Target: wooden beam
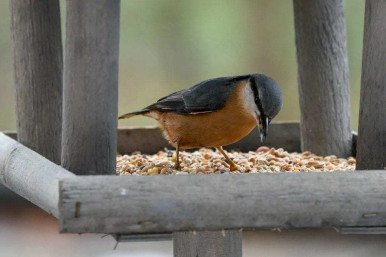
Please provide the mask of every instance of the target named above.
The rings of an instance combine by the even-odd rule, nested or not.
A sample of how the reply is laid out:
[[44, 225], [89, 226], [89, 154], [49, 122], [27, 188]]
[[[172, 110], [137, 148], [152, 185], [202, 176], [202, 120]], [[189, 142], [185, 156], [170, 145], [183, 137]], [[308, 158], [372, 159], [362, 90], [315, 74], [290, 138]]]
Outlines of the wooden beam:
[[221, 257], [225, 257], [229, 256], [236, 257], [242, 257], [242, 234], [241, 230], [235, 230], [206, 231], [199, 231], [181, 232], [173, 233], [173, 239], [174, 257]]
[[115, 174], [117, 139], [116, 133], [117, 125], [118, 79], [119, 24], [120, 8], [120, 0], [114, 0], [76, 1], [66, 0], [66, 33], [64, 75], [63, 135], [62, 166], [77, 174]]
[[386, 92], [386, 1], [382, 0], [367, 0], [365, 8], [365, 19], [363, 49], [362, 74], [360, 101], [359, 132], [358, 143], [358, 150], [357, 169], [384, 169], [386, 166], [386, 113], [385, 115]]
[[347, 157], [351, 155], [352, 149], [350, 95], [348, 79], [348, 68], [344, 5], [343, 0], [314, 0], [310, 1], [294, 0], [295, 33], [298, 65], [299, 93], [301, 116], [301, 129], [302, 149], [307, 150], [319, 155], [336, 155], [340, 157]]
[[59, 0], [32, 0], [28, 1], [10, 0], [11, 22], [11, 33], [13, 45], [15, 88], [16, 86], [16, 108], [18, 139], [21, 143], [39, 153], [55, 163], [60, 164], [62, 120], [62, 49]]
[[386, 177], [384, 170], [369, 171], [325, 172], [263, 174], [195, 175], [156, 176], [147, 177], [137, 176], [80, 176], [60, 180], [60, 231], [78, 233], [118, 233], [127, 234], [150, 233], [165, 233], [178, 231], [201, 230], [280, 228], [337, 227], [386, 226], [386, 202], [384, 202]]
[[[260, 141], [259, 133], [257, 128], [252, 131], [248, 136], [233, 144], [223, 147], [228, 150], [235, 149], [246, 152], [255, 150], [260, 146], [264, 146], [280, 148], [280, 147], [290, 152], [300, 152], [300, 141], [299, 122], [273, 122], [269, 128], [270, 132], [268, 138], [263, 142]], [[149, 127], [118, 129], [118, 152], [121, 154], [130, 154], [135, 151], [140, 151], [146, 154], [154, 154], [166, 147], [168, 148], [172, 148], [164, 138], [161, 131], [158, 126], [147, 126]]]
[[[263, 145], [270, 147], [280, 148], [280, 147], [289, 152], [300, 152], [300, 139], [299, 122], [275, 122], [270, 125], [270, 131], [274, 130], [276, 137], [269, 137], [266, 141], [262, 142], [254, 140], [258, 137], [258, 131], [256, 130], [252, 131], [249, 135], [238, 142], [225, 147], [228, 150], [240, 150], [244, 152], [253, 151]], [[123, 154], [130, 154], [135, 151], [140, 151], [144, 154], [153, 154], [165, 148], [170, 148], [171, 147], [162, 135], [162, 132], [158, 126], [148, 126], [144, 127], [119, 128], [117, 131], [118, 137], [117, 148], [118, 153]], [[356, 150], [357, 134], [354, 130], [352, 133], [352, 156], [356, 157]], [[17, 135], [15, 132], [3, 132], [10, 137], [16, 139]]]
[[59, 216], [58, 205], [59, 194], [58, 183], [59, 179], [71, 177], [75, 177], [74, 175], [61, 167], [51, 162], [45, 158], [12, 139], [0, 132], [0, 182], [16, 193], [30, 201], [57, 218]]
[[[273, 122], [270, 126], [270, 136], [264, 142], [260, 142], [258, 128], [254, 129], [248, 136], [233, 144], [223, 147], [227, 150], [237, 150], [245, 152], [257, 150], [256, 149], [261, 146], [265, 146], [278, 148], [282, 148], [289, 152], [301, 152], [300, 141], [300, 135], [299, 122]], [[118, 153], [123, 154], [130, 154], [135, 151], [139, 151], [145, 154], [154, 154], [165, 148], [172, 148], [163, 136], [161, 131], [158, 126], [148, 126], [144, 127], [140, 127], [122, 128], [118, 129]], [[352, 151], [351, 156], [356, 156], [356, 150], [357, 134], [354, 130], [352, 133]]]

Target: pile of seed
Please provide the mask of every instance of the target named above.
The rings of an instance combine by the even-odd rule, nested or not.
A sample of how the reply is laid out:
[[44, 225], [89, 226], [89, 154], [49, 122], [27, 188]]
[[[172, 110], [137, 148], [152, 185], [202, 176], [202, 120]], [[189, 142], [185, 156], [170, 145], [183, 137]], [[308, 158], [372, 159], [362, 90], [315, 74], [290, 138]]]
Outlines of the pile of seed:
[[[174, 166], [176, 158], [175, 151], [161, 151], [154, 155], [143, 155], [139, 152], [135, 152], [131, 155], [117, 156], [117, 173], [120, 175], [153, 175], [162, 174], [166, 175], [171, 174], [226, 173], [230, 172], [229, 165], [218, 151], [206, 148], [203, 148], [197, 151], [191, 152], [180, 151], [180, 156], [181, 170], [174, 170]], [[356, 161], [352, 156], [347, 159], [339, 158], [333, 155], [323, 157], [315, 155], [309, 152], [297, 153], [289, 153], [281, 148], [277, 149], [265, 147], [260, 147], [255, 151], [251, 151], [247, 153], [237, 152], [232, 152], [228, 153], [229, 157], [238, 165], [240, 171], [232, 171], [232, 173], [285, 172], [328, 171], [351, 170], [355, 170]]]

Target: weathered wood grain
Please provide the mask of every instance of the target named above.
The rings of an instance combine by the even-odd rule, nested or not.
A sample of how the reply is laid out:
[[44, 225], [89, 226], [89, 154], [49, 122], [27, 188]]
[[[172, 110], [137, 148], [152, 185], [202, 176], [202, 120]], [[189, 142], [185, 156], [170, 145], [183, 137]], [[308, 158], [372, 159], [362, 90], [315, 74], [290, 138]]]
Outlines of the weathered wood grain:
[[33, 151], [0, 132], [0, 182], [10, 189], [38, 206], [49, 213], [56, 217], [59, 217], [58, 204], [59, 197], [58, 180], [68, 177], [75, 177], [74, 175], [61, 167], [55, 164]]
[[297, 53], [299, 94], [301, 114], [301, 133], [302, 149], [307, 150], [319, 155], [328, 155], [332, 154], [342, 157], [350, 156], [352, 149], [350, 96], [348, 78], [348, 68], [344, 5], [343, 0], [314, 0], [310, 1], [294, 0], [295, 33]]
[[59, 0], [32, 0], [28, 1], [10, 0], [11, 22], [11, 32], [14, 62], [14, 73], [16, 92], [16, 111], [18, 136], [21, 143], [39, 153], [55, 163], [60, 164], [62, 120], [62, 48], [60, 19]]
[[242, 231], [235, 229], [237, 230], [204, 231], [178, 232], [173, 234], [174, 257], [226, 257], [230, 256], [235, 257], [242, 257]]
[[[233, 149], [244, 151], [256, 150], [260, 146], [266, 146], [279, 148], [283, 148], [287, 151], [292, 152], [300, 152], [300, 141], [299, 122], [274, 122], [269, 127], [270, 132], [267, 138], [264, 142], [260, 142], [259, 132], [257, 128], [252, 131], [248, 136], [233, 144], [223, 147], [228, 150]], [[164, 138], [161, 131], [158, 126], [150, 126], [146, 127], [136, 128], [118, 129], [118, 152], [121, 154], [130, 154], [135, 151], [140, 151], [145, 154], [154, 154], [166, 147], [171, 149], [173, 148]]]
[[386, 166], [386, 1], [382, 0], [367, 0], [365, 8], [365, 17], [362, 68], [362, 75], [360, 99], [360, 103], [358, 149], [357, 169], [384, 169]]
[[90, 232], [107, 233], [164, 233], [177, 231], [234, 229], [239, 228], [302, 228], [311, 227], [386, 226], [386, 187], [386, 173], [382, 170], [370, 171], [319, 173], [304, 173], [209, 175], [187, 175], [143, 177], [139, 176], [80, 176], [60, 180], [60, 231], [80, 233]]
[[116, 143], [118, 88], [118, 69], [120, 0], [114, 0], [74, 1], [66, 0], [66, 33], [64, 73], [63, 135], [62, 149], [62, 166], [77, 174], [114, 174], [116, 162]]

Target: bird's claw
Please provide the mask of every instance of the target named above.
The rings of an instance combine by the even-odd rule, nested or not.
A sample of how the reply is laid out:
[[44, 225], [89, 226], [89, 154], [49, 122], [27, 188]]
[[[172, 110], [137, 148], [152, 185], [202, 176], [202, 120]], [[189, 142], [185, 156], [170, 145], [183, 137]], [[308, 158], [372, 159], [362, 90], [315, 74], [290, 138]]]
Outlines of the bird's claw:
[[180, 163], [176, 163], [175, 162], [174, 169], [179, 170], [181, 170], [181, 166]]
[[231, 164], [229, 169], [231, 170], [229, 171], [240, 171], [240, 169], [237, 165], [233, 164], [234, 165]]

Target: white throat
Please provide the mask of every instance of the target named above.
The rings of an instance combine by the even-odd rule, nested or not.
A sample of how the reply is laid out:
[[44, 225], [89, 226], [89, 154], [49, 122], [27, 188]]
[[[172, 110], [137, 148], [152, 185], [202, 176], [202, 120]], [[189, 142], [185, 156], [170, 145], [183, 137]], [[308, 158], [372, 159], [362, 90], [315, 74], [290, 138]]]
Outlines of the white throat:
[[256, 118], [257, 122], [260, 115], [259, 111], [255, 102], [253, 91], [251, 87], [251, 83], [249, 81], [244, 88], [243, 91], [243, 93], [244, 107]]

